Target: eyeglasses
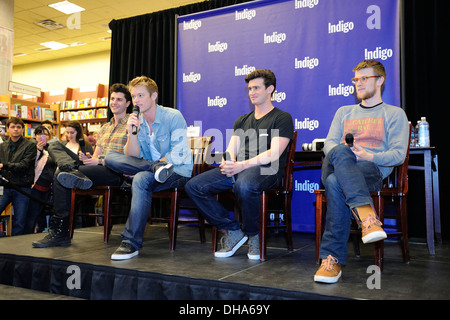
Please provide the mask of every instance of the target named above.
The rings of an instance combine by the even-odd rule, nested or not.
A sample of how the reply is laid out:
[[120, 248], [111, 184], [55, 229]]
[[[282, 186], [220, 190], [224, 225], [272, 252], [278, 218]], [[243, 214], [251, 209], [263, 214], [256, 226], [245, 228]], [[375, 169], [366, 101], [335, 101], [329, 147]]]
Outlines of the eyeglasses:
[[377, 78], [381, 76], [376, 75], [374, 76], [370, 76], [358, 78], [352, 78], [351, 80], [352, 84], [356, 85], [358, 82], [358, 80], [361, 84], [365, 84], [369, 78]]

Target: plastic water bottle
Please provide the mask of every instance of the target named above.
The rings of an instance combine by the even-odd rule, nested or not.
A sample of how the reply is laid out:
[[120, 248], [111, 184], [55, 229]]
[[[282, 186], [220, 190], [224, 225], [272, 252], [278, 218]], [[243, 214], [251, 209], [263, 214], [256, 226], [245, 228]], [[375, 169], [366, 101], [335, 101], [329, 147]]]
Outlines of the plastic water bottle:
[[430, 147], [430, 141], [429, 128], [429, 124], [426, 120], [426, 117], [421, 117], [421, 120], [419, 124], [418, 123], [419, 128], [418, 132], [419, 142], [419, 147]]
[[419, 125], [421, 121], [419, 120], [418, 120], [416, 125], [413, 129], [415, 133], [413, 134], [415, 135], [414, 140], [415, 147], [419, 147], [419, 138], [418, 134], [419, 130]]

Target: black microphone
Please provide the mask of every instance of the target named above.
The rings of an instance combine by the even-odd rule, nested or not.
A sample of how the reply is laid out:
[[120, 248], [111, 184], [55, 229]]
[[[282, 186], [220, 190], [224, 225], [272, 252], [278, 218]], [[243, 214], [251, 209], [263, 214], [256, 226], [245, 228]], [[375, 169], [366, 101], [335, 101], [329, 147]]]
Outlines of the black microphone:
[[[139, 106], [136, 106], [136, 104], [133, 108], [132, 113], [136, 115], [138, 118], [140, 111], [140, 110]], [[132, 134], [135, 135], [137, 134], [137, 127], [134, 125], [132, 125]]]
[[86, 153], [85, 146], [85, 141], [83, 138], [79, 140], [79, 143], [81, 151], [85, 154]]
[[346, 143], [349, 147], [353, 147], [354, 138], [353, 134], [349, 133], [347, 133], [345, 137], [345, 141]]
[[[225, 155], [225, 159], [223, 160], [227, 161], [231, 161], [232, 160], [230, 155], [228, 151], [226, 153], [225, 151], [224, 157]], [[231, 176], [232, 182], [234, 185], [235, 181], [235, 177], [233, 176]]]

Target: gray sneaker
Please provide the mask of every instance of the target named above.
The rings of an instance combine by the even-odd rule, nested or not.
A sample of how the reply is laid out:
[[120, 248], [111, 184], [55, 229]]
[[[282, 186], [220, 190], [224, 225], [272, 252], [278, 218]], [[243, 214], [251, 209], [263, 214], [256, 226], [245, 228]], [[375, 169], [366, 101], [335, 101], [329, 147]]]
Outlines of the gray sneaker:
[[219, 230], [223, 235], [220, 241], [222, 248], [214, 253], [215, 257], [223, 258], [232, 256], [247, 240], [249, 238], [240, 230]]
[[79, 189], [86, 190], [92, 187], [93, 183], [90, 179], [81, 172], [78, 170], [71, 170], [73, 171], [65, 172], [60, 172], [57, 176], [57, 180], [65, 187], [70, 189], [75, 188]]
[[259, 234], [255, 234], [257, 235], [253, 235], [249, 236], [249, 238], [248, 243], [249, 247], [247, 255], [249, 259], [254, 260], [259, 260], [260, 258], [259, 239]]
[[122, 240], [121, 244], [117, 250], [111, 255], [111, 259], [114, 260], [126, 260], [130, 259], [139, 254], [139, 250], [138, 250], [131, 245], [131, 243], [123, 241]]

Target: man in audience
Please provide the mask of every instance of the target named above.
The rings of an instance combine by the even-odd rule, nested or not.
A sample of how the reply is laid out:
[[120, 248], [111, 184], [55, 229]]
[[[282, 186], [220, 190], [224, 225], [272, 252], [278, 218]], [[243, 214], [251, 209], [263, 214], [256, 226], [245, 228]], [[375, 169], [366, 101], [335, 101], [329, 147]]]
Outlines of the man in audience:
[[[251, 102], [255, 107], [253, 111], [240, 117], [234, 122], [233, 133], [226, 151], [229, 155], [219, 167], [205, 172], [191, 179], [185, 186], [186, 191], [209, 223], [217, 227], [223, 235], [221, 242], [222, 248], [214, 253], [216, 257], [230, 257], [249, 239], [248, 259], [260, 260], [259, 240], [260, 195], [262, 191], [278, 186], [282, 181], [287, 154], [286, 148], [293, 137], [293, 122], [290, 114], [273, 106], [271, 98], [276, 89], [276, 77], [270, 70], [256, 70], [246, 76], [245, 80], [248, 85], [248, 92]], [[242, 230], [239, 222], [230, 218], [229, 213], [215, 198], [216, 194], [232, 188], [239, 204], [242, 214], [243, 224]]]
[[385, 67], [379, 62], [374, 60], [364, 60], [353, 69], [355, 76], [351, 81], [355, 86], [357, 97], [362, 103], [342, 107], [336, 112], [327, 136], [324, 147], [325, 158], [322, 167], [322, 181], [324, 185], [327, 199], [327, 212], [325, 228], [320, 249], [321, 265], [314, 277], [315, 282], [332, 283], [337, 282], [342, 274], [341, 265], [346, 263], [347, 251], [347, 243], [350, 231], [351, 213], [362, 228], [362, 240], [365, 244], [383, 240], [387, 236], [383, 229], [374, 209], [370, 191], [381, 190], [383, 179], [391, 173], [394, 167], [403, 163], [407, 151], [409, 136], [409, 125], [405, 113], [401, 108], [389, 105], [383, 102], [381, 96], [386, 77]]
[[56, 173], [56, 178], [53, 185], [54, 199], [54, 214], [51, 220], [50, 232], [40, 241], [33, 242], [33, 247], [40, 248], [59, 246], [67, 246], [71, 244], [71, 240], [68, 230], [71, 200], [71, 189], [74, 188], [88, 189], [92, 186], [98, 186], [107, 185], [120, 186], [123, 182], [123, 176], [112, 171], [105, 167], [103, 161], [105, 154], [111, 150], [122, 153], [126, 142], [128, 114], [126, 112], [131, 103], [131, 96], [126, 86], [122, 84], [113, 84], [110, 89], [110, 101], [109, 106], [113, 116], [110, 121], [102, 126], [98, 134], [99, 138], [94, 153], [80, 153], [78, 162], [64, 152], [66, 151], [53, 148], [54, 143], [49, 150], [59, 168]]
[[[142, 247], [144, 231], [151, 207], [153, 192], [183, 186], [191, 176], [193, 167], [192, 153], [188, 144], [186, 135], [187, 127], [185, 120], [178, 110], [162, 106], [157, 104], [158, 94], [157, 84], [150, 78], [143, 76], [134, 79], [128, 84], [135, 107], [139, 108], [140, 114], [138, 115], [134, 112], [130, 115], [127, 126], [128, 132], [128, 138], [125, 147], [125, 155], [112, 151], [108, 152], [105, 158], [106, 165], [113, 170], [124, 174], [133, 176], [132, 187], [132, 198], [130, 212], [124, 229], [121, 235], [123, 239], [118, 249], [112, 254], [111, 259], [116, 260], [127, 260], [137, 255]], [[134, 129], [136, 134], [132, 134]]]
[[11, 235], [19, 235], [23, 234], [29, 201], [29, 197], [25, 195], [30, 193], [34, 177], [34, 167], [36, 156], [36, 144], [23, 137], [25, 124], [20, 118], [12, 117], [6, 122], [6, 128], [9, 135], [9, 139], [0, 144], [0, 185], [4, 185], [3, 194], [0, 198], [0, 213], [4, 211], [9, 204], [12, 203], [14, 211]]

